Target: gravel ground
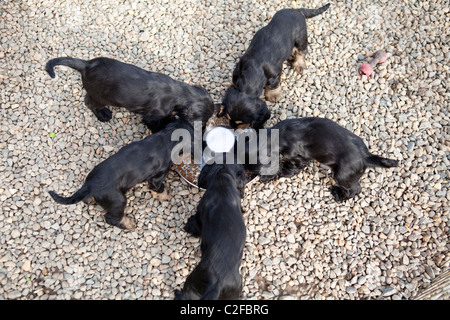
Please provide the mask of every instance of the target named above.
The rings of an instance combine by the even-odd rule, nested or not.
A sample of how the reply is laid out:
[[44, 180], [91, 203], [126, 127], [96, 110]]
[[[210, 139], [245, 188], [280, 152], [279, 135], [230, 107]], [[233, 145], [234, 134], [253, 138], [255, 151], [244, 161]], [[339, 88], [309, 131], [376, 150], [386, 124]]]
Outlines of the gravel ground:
[[[187, 184], [172, 170], [165, 184], [174, 197], [166, 203], [153, 199], [146, 185], [142, 183], [129, 191], [127, 213], [135, 217], [138, 227], [134, 232], [126, 232], [105, 224], [100, 207], [94, 204], [58, 205], [48, 195], [49, 188], [66, 195], [78, 189], [91, 169], [127, 143], [144, 137], [147, 132], [139, 117], [124, 110], [113, 109], [113, 120], [101, 124], [84, 105], [80, 75], [72, 69], [58, 66], [54, 80], [44, 70], [46, 60], [59, 56], [71, 56], [86, 59], [102, 56], [112, 57], [151, 70], [165, 73], [176, 79], [204, 86], [216, 101], [220, 100], [231, 79], [231, 72], [256, 31], [267, 23], [278, 9], [290, 7], [320, 7], [324, 1], [264, 1], [198, 0], [114, 1], [7, 0], [0, 3], [1, 162], [0, 169], [0, 299], [172, 299], [174, 290], [180, 287], [200, 259], [199, 240], [189, 236], [181, 229], [204, 193]], [[256, 181], [247, 187], [243, 204], [248, 233], [242, 265], [243, 299], [412, 299], [448, 268], [450, 135], [449, 130], [449, 6], [447, 1], [379, 1], [333, 1], [328, 12], [307, 21], [310, 45], [306, 72], [299, 76], [286, 65], [281, 86], [285, 97], [278, 103], [270, 106], [272, 117], [268, 124], [291, 117], [318, 116], [330, 118], [361, 136], [372, 152], [399, 160], [402, 166], [392, 169], [368, 169], [361, 181], [363, 191], [359, 196], [342, 204], [335, 203], [329, 191], [333, 179], [325, 168], [312, 164], [296, 177], [266, 184]], [[365, 59], [365, 53], [385, 48], [390, 58], [370, 78], [360, 77], [356, 69]]]

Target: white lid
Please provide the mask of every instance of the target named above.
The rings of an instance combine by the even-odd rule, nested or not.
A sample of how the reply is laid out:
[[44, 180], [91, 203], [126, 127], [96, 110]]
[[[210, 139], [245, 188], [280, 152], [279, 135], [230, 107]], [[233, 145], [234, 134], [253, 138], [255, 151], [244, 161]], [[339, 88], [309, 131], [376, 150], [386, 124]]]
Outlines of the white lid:
[[233, 148], [235, 141], [235, 136], [232, 130], [222, 127], [214, 127], [207, 133], [206, 138], [206, 142], [208, 146], [212, 151], [217, 152], [229, 152]]

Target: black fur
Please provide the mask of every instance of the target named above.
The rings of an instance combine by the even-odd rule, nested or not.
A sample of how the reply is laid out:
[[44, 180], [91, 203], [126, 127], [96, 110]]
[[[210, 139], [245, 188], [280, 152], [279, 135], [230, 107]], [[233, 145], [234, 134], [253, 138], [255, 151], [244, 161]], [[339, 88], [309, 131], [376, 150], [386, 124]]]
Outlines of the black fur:
[[133, 229], [134, 223], [132, 219], [124, 216], [126, 201], [125, 192], [137, 184], [147, 181], [151, 190], [162, 195], [164, 188], [164, 180], [172, 166], [171, 155], [172, 149], [179, 141], [171, 141], [172, 132], [177, 129], [188, 129], [192, 137], [193, 131], [191, 126], [183, 120], [179, 119], [171, 123], [164, 129], [157, 133], [151, 135], [142, 140], [131, 143], [121, 148], [118, 152], [97, 165], [88, 175], [82, 187], [70, 197], [61, 197], [51, 190], [49, 193], [55, 201], [61, 204], [74, 204], [82, 201], [87, 202], [88, 198], [93, 197], [97, 203], [106, 210], [105, 219], [107, 223], [125, 229]]
[[[281, 159], [279, 171], [277, 175], [261, 177], [262, 181], [269, 181], [281, 177], [290, 177], [296, 174], [312, 160], [317, 161], [327, 166], [332, 170], [336, 184], [331, 190], [335, 200], [339, 202], [350, 198], [360, 193], [361, 189], [359, 182], [367, 167], [382, 167], [386, 168], [398, 166], [398, 161], [380, 157], [369, 152], [367, 147], [361, 138], [329, 119], [310, 117], [309, 118], [291, 119], [282, 121], [273, 126], [269, 131], [279, 130], [279, 144]], [[245, 166], [254, 174], [261, 173], [263, 166], [259, 165]]]
[[236, 299], [240, 298], [242, 287], [242, 280], [239, 270], [242, 258], [246, 234], [246, 229], [242, 214], [241, 201], [245, 186], [246, 179], [243, 164], [211, 164], [205, 166], [202, 170], [199, 177], [199, 186], [207, 188], [197, 207], [197, 213], [190, 218], [185, 226], [185, 230], [194, 236], [201, 237], [201, 247], [202, 257], [200, 262], [187, 278], [182, 290], [175, 290], [175, 299], [197, 300]]
[[253, 38], [248, 48], [237, 64], [232, 76], [232, 85], [227, 91], [223, 100], [224, 110], [231, 118], [230, 124], [234, 128], [243, 128], [250, 126], [256, 129], [262, 128], [265, 122], [269, 118], [270, 114], [264, 101], [259, 98], [266, 87], [266, 99], [273, 102], [277, 101], [281, 93], [279, 86], [283, 63], [293, 55], [292, 62], [294, 69], [300, 73], [304, 66], [303, 58], [307, 51], [307, 31], [305, 19], [318, 15], [328, 9], [329, 4], [317, 9], [284, 9], [277, 12], [273, 17], [269, 24], [258, 31]]
[[53, 68], [58, 65], [68, 66], [80, 72], [84, 88], [86, 90], [85, 103], [101, 122], [111, 120], [111, 112], [106, 106], [124, 107], [130, 111], [143, 115], [143, 121], [154, 133], [164, 128], [166, 124], [176, 119], [172, 116], [176, 114], [194, 126], [194, 121], [202, 121], [203, 126], [212, 115], [214, 110], [214, 103], [208, 92], [200, 86], [192, 86], [182, 82], [174, 80], [170, 77], [160, 73], [150, 72], [133, 65], [107, 58], [96, 58], [88, 61], [66, 57], [49, 60], [45, 68], [49, 75], [54, 79], [55, 75]]
[[217, 116], [228, 114], [230, 121], [230, 126], [235, 129], [238, 128], [244, 129], [250, 127], [257, 129], [263, 128], [265, 123], [270, 117], [270, 113], [265, 102], [257, 96], [248, 95], [237, 89], [232, 85], [226, 92], [223, 102], [224, 108], [223, 112]]

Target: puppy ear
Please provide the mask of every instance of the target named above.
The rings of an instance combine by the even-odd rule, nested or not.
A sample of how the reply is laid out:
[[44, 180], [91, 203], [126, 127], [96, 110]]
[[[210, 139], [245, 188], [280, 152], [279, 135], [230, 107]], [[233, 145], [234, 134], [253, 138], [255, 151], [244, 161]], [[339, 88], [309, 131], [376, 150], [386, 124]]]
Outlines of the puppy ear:
[[264, 124], [270, 117], [270, 113], [264, 101], [260, 100], [258, 104], [257, 105], [257, 109], [255, 113], [255, 119], [253, 124], [253, 128], [258, 129], [264, 128]]
[[234, 86], [236, 90], [243, 92], [244, 91], [246, 82], [245, 83], [245, 78], [240, 78], [238, 79], [237, 79]]
[[207, 189], [207, 180], [209, 173], [211, 169], [211, 165], [205, 164], [205, 165], [202, 169], [198, 178], [198, 184], [197, 182], [198, 187], [205, 189]]
[[264, 101], [260, 101], [263, 102], [260, 104], [258, 112], [259, 112], [260, 116], [263, 121], [267, 121], [270, 117], [271, 116], [270, 112], [267, 107], [266, 103]]

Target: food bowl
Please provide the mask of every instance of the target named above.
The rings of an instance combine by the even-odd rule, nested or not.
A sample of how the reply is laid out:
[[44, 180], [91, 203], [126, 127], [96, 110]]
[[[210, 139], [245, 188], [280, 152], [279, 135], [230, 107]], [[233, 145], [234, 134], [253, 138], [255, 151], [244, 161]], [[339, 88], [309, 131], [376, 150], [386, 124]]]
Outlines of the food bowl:
[[[220, 110], [221, 104], [216, 102], [213, 116], [207, 121], [206, 125], [205, 134], [207, 147], [214, 152], [228, 152], [233, 148], [235, 141], [235, 136], [229, 125], [229, 120], [226, 116], [222, 117], [217, 116]], [[203, 167], [211, 158], [208, 152], [203, 152], [202, 159], [202, 164], [196, 164], [192, 154], [191, 161], [187, 164], [183, 163], [179, 164], [174, 164], [175, 171], [189, 184], [202, 190], [205, 189], [198, 187], [198, 178]], [[246, 170], [247, 184], [253, 182], [257, 176], [253, 176]]]

